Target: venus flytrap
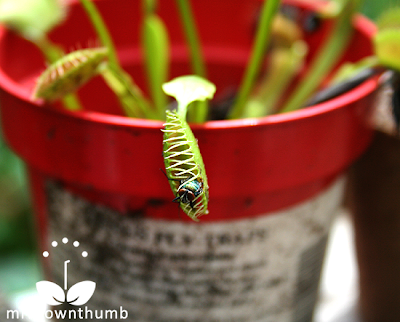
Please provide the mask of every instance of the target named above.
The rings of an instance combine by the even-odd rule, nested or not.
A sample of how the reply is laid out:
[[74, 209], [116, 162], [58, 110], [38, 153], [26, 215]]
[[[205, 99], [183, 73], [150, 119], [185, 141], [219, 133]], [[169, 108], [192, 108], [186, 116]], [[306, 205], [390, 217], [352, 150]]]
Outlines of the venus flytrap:
[[[280, 110], [285, 112], [301, 108], [331, 70], [351, 36], [352, 28], [351, 20], [360, 0], [336, 0], [318, 8], [318, 16], [329, 19], [334, 19], [334, 29], [320, 49], [307, 72], [285, 104], [281, 107], [282, 98], [293, 78], [297, 76], [307, 51], [301, 38], [303, 33], [298, 22], [285, 17], [277, 12], [281, 0], [266, 0], [261, 10], [259, 22], [250, 58], [240, 87], [236, 94], [233, 105], [228, 113], [228, 118], [261, 117]], [[142, 0], [144, 16], [142, 27], [142, 46], [151, 101], [147, 100], [140, 89], [120, 65], [114, 43], [104, 21], [92, 0], [79, 0], [91, 21], [103, 46], [108, 48], [108, 63], [101, 74], [110, 88], [114, 91], [120, 102], [126, 116], [151, 119], [162, 119], [167, 102], [165, 94], [161, 91], [161, 85], [167, 78], [169, 66], [169, 43], [166, 28], [156, 13], [157, 0]], [[189, 50], [193, 73], [205, 78], [206, 70], [194, 17], [189, 0], [176, 0]], [[380, 59], [386, 66], [392, 63], [387, 60], [394, 56], [390, 52], [392, 40], [397, 36], [391, 35], [392, 29], [376, 38]], [[188, 120], [197, 123], [204, 123], [208, 117], [208, 106], [206, 101], [196, 101], [196, 107], [188, 112]], [[271, 63], [264, 76], [260, 71], [266, 59], [266, 49], [269, 49]], [[387, 19], [382, 23], [392, 28], [394, 19]]]
[[342, 65], [337, 72], [332, 81], [334, 85], [351, 77], [365, 69], [369, 68], [384, 67], [400, 71], [400, 7], [394, 7], [386, 10], [379, 16], [376, 22], [378, 29], [377, 33], [373, 36], [374, 51], [374, 55], [365, 58], [355, 63], [347, 63]]
[[[38, 47], [46, 58], [47, 62], [51, 64], [63, 57], [64, 53], [63, 49], [54, 43], [48, 38], [47, 33], [55, 27], [63, 22], [67, 14], [67, 7], [63, 0], [0, 0], [0, 22], [17, 31], [20, 35], [34, 44]], [[77, 97], [71, 94], [64, 97], [63, 100], [67, 109], [74, 110], [82, 109], [80, 103]]]
[[[203, 161], [195, 138], [186, 120], [198, 123], [206, 122], [208, 115], [206, 100], [212, 98], [215, 91], [215, 86], [198, 75], [206, 75], [206, 70], [189, 0], [176, 0], [183, 24], [191, 58], [193, 71], [196, 75], [179, 77], [167, 83], [169, 59], [169, 44], [166, 28], [156, 13], [157, 0], [143, 0], [142, 48], [145, 54], [145, 62], [152, 103], [146, 99], [140, 89], [120, 65], [112, 38], [103, 20], [94, 3], [89, 0], [80, 0], [92, 23], [104, 48], [80, 50], [70, 54], [51, 66], [41, 77], [35, 90], [35, 96], [51, 101], [76, 90], [92, 77], [100, 74], [119, 99], [126, 116], [138, 118], [162, 119], [167, 103], [165, 93], [176, 98], [178, 105], [176, 110], [166, 112], [163, 146], [165, 168], [175, 199], [186, 214], [196, 222], [200, 216], [208, 213], [208, 184]], [[284, 94], [292, 81], [298, 74], [308, 50], [306, 44], [302, 39], [303, 34], [299, 22], [277, 14], [280, 0], [266, 0], [261, 10], [259, 24], [249, 62], [233, 105], [227, 118], [261, 117], [278, 111]], [[350, 38], [353, 27], [351, 21], [359, 0], [343, 0], [341, 4], [336, 3], [322, 8], [318, 14], [335, 20], [333, 29], [326, 41], [321, 47], [304, 78], [299, 81], [299, 85], [282, 110], [289, 111], [302, 107], [312, 93], [331, 70]], [[349, 73], [379, 64], [376, 58], [371, 58], [358, 66], [349, 68], [341, 77], [346, 81]], [[266, 59], [267, 48], [270, 55], [270, 65], [263, 76], [260, 71]], [[192, 112], [188, 113], [189, 104]]]
[[79, 0], [85, 10], [103, 46], [108, 48], [109, 63], [109, 67], [103, 74], [105, 80], [117, 96], [127, 115], [133, 117], [143, 117], [151, 119], [156, 119], [154, 111], [150, 103], [145, 98], [139, 88], [128, 74], [124, 71], [119, 62], [114, 43], [108, 29], [94, 3], [89, 0]]
[[289, 112], [301, 108], [331, 70], [341, 56], [347, 46], [353, 32], [352, 19], [359, 6], [360, 0], [342, 0], [341, 9], [336, 18], [333, 29], [331, 33], [319, 50], [316, 56], [312, 62], [307, 73], [282, 108], [281, 112]]
[[104, 47], [98, 48], [91, 48], [74, 51], [58, 60], [47, 68], [39, 77], [32, 96], [33, 99], [43, 99], [50, 102], [60, 99], [75, 92], [92, 78], [100, 74], [105, 80], [107, 84], [114, 92], [119, 97], [123, 97], [124, 99], [121, 105], [124, 110], [125, 115], [129, 117], [143, 117], [151, 115], [152, 109], [145, 107], [141, 110], [141, 106], [136, 99], [138, 95], [129, 91], [134, 91], [135, 88], [123, 83], [127, 79], [123, 78], [117, 78], [120, 74], [111, 71], [111, 67], [108, 61], [108, 49]]
[[400, 7], [392, 7], [381, 13], [377, 20], [378, 32], [373, 36], [374, 50], [374, 56], [368, 57], [361, 61], [352, 65], [359, 68], [358, 69], [374, 67], [383, 67], [393, 69], [400, 72]]
[[203, 160], [196, 140], [186, 120], [187, 109], [190, 104], [195, 101], [202, 101], [212, 98], [216, 89], [214, 84], [200, 77], [191, 75], [179, 77], [163, 85], [164, 92], [177, 100], [178, 106], [176, 110], [166, 112], [166, 122], [164, 125], [163, 152], [166, 174], [175, 197], [174, 201], [179, 203], [182, 210], [194, 221], [198, 221], [199, 217], [208, 213], [209, 188]]
[[101, 71], [101, 69], [108, 57], [108, 52], [106, 48], [93, 48], [75, 51], [63, 57], [48, 67], [40, 76], [33, 92], [33, 99], [37, 99], [40, 98], [46, 101], [54, 101], [74, 92], [80, 87]]
[[366, 57], [359, 61], [352, 63], [346, 63], [341, 66], [332, 78], [328, 87], [316, 93], [306, 104], [306, 106], [319, 103], [335, 97], [348, 91], [358, 85], [363, 81], [385, 69], [391, 69], [398, 72], [400, 71], [400, 8], [395, 7], [384, 11], [378, 18], [377, 22], [378, 32], [373, 36], [374, 51], [374, 55]]

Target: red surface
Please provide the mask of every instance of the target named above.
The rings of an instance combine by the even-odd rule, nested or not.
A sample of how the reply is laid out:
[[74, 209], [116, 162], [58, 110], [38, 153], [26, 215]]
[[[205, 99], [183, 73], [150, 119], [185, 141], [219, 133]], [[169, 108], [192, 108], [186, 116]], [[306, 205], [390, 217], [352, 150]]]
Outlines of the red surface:
[[[159, 169], [163, 167], [161, 122], [121, 117], [114, 98], [99, 80], [95, 80], [79, 93], [89, 110], [77, 113], [71, 113], [30, 102], [29, 98], [34, 79], [43, 67], [40, 56], [33, 47], [11, 33], [0, 29], [0, 93], [3, 130], [8, 144], [28, 163], [37, 212], [42, 223], [41, 228], [45, 233], [46, 204], [42, 186], [47, 178], [54, 178], [62, 182], [70, 189], [94, 201], [110, 206], [123, 212], [170, 220], [190, 220], [180, 215], [167, 181]], [[210, 184], [210, 215], [202, 217], [201, 222], [238, 219], [262, 214], [290, 206], [311, 197], [324, 188], [346, 169], [349, 165], [368, 146], [372, 134], [367, 123], [378, 79], [371, 79], [346, 94], [328, 102], [299, 111], [257, 119], [226, 121], [213, 121], [193, 128], [203, 155]], [[199, 24], [210, 71], [210, 79], [217, 84], [219, 95], [239, 82], [251, 43], [254, 18], [259, 1], [220, 1], [207, 2], [216, 8], [205, 11], [203, 1], [195, 1], [196, 15], [208, 19], [206, 24]], [[144, 84], [140, 66], [140, 52], [136, 47], [138, 30], [136, 24], [140, 19], [134, 16], [136, 2], [126, 0], [123, 7], [115, 5], [116, 1], [97, 1], [116, 38], [121, 59], [139, 84]], [[79, 43], [86, 43], [94, 37], [81, 11], [73, 7], [71, 19], [53, 34], [54, 39], [63, 41], [66, 47]], [[171, 12], [162, 13], [172, 33], [174, 65], [172, 75], [188, 72], [186, 53], [173, 5], [161, 0], [161, 8]], [[370, 37], [375, 29], [366, 19], [358, 17], [355, 23], [358, 29], [344, 60], [356, 60], [371, 53]], [[317, 33], [308, 35], [307, 41], [315, 47], [324, 36], [330, 25], [324, 25]], [[221, 16], [219, 6], [228, 6], [229, 14]], [[127, 24], [134, 24], [127, 32]], [[71, 33], [64, 38], [65, 31]]]

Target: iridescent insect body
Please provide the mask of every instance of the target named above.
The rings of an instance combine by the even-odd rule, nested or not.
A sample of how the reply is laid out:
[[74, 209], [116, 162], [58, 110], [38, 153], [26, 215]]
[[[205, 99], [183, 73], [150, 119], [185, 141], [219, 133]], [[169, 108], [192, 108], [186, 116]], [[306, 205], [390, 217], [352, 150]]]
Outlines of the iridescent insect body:
[[178, 202], [186, 204], [189, 204], [194, 210], [194, 206], [195, 206], [193, 202], [197, 196], [199, 196], [203, 191], [203, 186], [201, 181], [195, 180], [186, 183], [187, 180], [181, 180], [180, 182], [181, 184], [181, 188], [177, 191], [178, 195], [174, 200], [173, 198], [173, 202]]

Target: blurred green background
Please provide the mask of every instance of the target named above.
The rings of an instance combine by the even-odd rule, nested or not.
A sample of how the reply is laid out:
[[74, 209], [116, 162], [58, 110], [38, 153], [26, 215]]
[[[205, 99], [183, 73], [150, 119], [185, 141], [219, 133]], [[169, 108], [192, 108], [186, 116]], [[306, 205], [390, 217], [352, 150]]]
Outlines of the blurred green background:
[[1, 136], [0, 141], [0, 291], [8, 295], [15, 294], [28, 288], [34, 287], [35, 283], [40, 280], [39, 267], [36, 257], [36, 248], [33, 225], [33, 221], [28, 192], [24, 167], [23, 162], [9, 150]]
[[400, 5], [400, 0], [364, 0], [363, 3], [362, 9], [362, 13], [368, 17], [373, 20], [377, 18], [381, 12], [387, 8], [398, 6]]
[[[9, 150], [0, 136], [0, 293], [3, 292], [10, 297], [24, 290], [36, 287], [35, 283], [41, 279], [39, 264], [37, 259], [33, 219], [29, 199], [24, 166], [22, 162]], [[392, 6], [399, 4], [400, 0], [365, 0], [363, 7], [362, 12], [372, 19], [375, 19], [383, 9]]]

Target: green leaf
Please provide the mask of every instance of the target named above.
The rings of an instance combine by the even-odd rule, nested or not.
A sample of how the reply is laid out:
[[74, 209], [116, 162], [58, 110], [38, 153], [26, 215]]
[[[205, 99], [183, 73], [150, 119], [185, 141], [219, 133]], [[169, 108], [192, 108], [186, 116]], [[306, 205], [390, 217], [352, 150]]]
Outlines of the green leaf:
[[145, 64], [150, 92], [153, 102], [160, 116], [163, 117], [166, 105], [167, 105], [167, 98], [162, 90], [162, 84], [167, 81], [169, 70], [169, 42], [167, 29], [162, 20], [156, 14], [150, 14], [144, 19], [142, 34], [142, 44], [145, 55]]

